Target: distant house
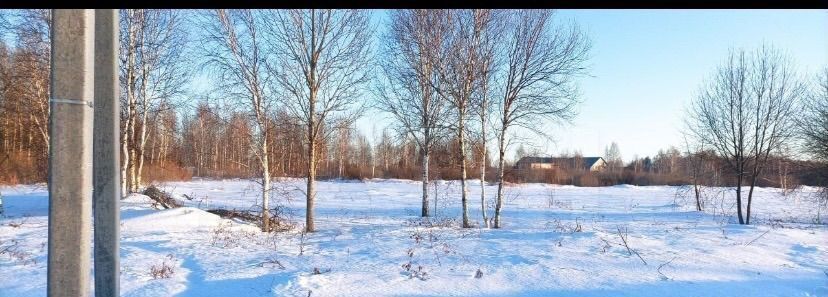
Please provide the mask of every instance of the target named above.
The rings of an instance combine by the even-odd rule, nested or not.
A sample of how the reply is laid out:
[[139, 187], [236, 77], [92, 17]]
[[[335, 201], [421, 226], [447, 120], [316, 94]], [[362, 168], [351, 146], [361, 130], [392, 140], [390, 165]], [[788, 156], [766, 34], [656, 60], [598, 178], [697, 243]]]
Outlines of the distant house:
[[601, 157], [572, 157], [568, 158], [554, 157], [523, 157], [515, 164], [515, 168], [524, 170], [529, 169], [552, 169], [556, 168], [569, 169], [578, 169], [592, 171], [602, 171], [606, 166], [605, 160]]

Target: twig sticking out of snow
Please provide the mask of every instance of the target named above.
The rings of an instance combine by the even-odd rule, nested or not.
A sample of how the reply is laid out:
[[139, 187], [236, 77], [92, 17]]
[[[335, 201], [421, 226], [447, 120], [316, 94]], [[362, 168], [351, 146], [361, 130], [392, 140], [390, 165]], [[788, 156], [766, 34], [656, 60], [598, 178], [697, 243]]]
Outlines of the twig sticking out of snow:
[[657, 269], [657, 272], [661, 275], [662, 279], [667, 280], [671, 279], [664, 274], [661, 271], [662, 268], [668, 265], [674, 260], [678, 257], [673, 257], [672, 259], [664, 263], [659, 265]]
[[261, 263], [260, 264], [261, 267], [263, 267], [267, 264], [273, 264], [275, 265], [280, 269], [284, 270], [285, 268], [285, 267], [278, 259], [272, 258], [268, 258], [267, 260]]
[[618, 230], [618, 234], [621, 239], [623, 243], [623, 245], [627, 250], [630, 255], [634, 254], [638, 256], [638, 258], [642, 261], [644, 265], [648, 265], [647, 263], [639, 253], [633, 249], [629, 247], [629, 245], [627, 241], [627, 235], [628, 233], [626, 227], [622, 233], [622, 229], [619, 225]]
[[18, 241], [16, 240], [11, 240], [9, 245], [6, 246], [1, 249], [0, 250], [0, 255], [12, 252], [13, 248], [17, 248], [18, 244]]
[[304, 227], [298, 234], [298, 240], [299, 254], [297, 255], [301, 256], [304, 254], [305, 248], [307, 244], [307, 231]]
[[0, 256], [7, 255], [11, 258], [20, 262], [25, 263], [29, 261], [33, 264], [35, 264], [35, 260], [36, 259], [32, 258], [28, 260], [26, 259], [31, 255], [21, 250], [19, 245], [19, 241], [12, 238], [7, 246], [2, 246], [6, 243], [0, 240]]
[[770, 229], [766, 231], [754, 239], [749, 242], [744, 245], [747, 246], [748, 246], [754, 242], [762, 237], [770, 231]]

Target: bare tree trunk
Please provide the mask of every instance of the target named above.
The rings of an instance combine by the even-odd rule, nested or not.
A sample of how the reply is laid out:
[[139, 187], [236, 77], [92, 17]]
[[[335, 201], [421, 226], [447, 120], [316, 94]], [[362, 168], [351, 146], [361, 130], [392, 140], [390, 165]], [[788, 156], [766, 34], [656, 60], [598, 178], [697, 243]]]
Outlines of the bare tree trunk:
[[[129, 192], [127, 181], [127, 168], [129, 167], [130, 157], [128, 147], [128, 143], [126, 139], [126, 133], [122, 133], [120, 141], [121, 141], [121, 149], [124, 155], [122, 159], [120, 179], [121, 185], [121, 191], [122, 197], [126, 197]], [[125, 132], [128, 129], [124, 129]]]
[[487, 217], [486, 197], [485, 190], [486, 184], [487, 154], [486, 129], [486, 124], [487, 124], [485, 111], [487, 104], [485, 100], [485, 94], [484, 96], [484, 100], [482, 104], [481, 117], [482, 150], [481, 159], [480, 171], [481, 193], [481, 207], [482, 217], [486, 228], [490, 227], [489, 221]]
[[428, 173], [429, 167], [429, 148], [423, 148], [422, 173], [422, 208], [421, 217], [429, 217], [429, 208], [428, 201], [429, 197], [428, 192], [429, 177]]
[[137, 145], [135, 152], [137, 153], [136, 157], [137, 161], [133, 181], [136, 191], [142, 182], [141, 178], [145, 157], [144, 153], [146, 144], [147, 132], [149, 109], [150, 109], [147, 88], [148, 90], [149, 63], [142, 61], [142, 68], [143, 74], [141, 91], [142, 95], [142, 102], [143, 106], [141, 116], [141, 127], [133, 145]]
[[702, 150], [696, 150], [696, 152], [691, 152], [690, 145], [685, 139], [687, 150], [686, 152], [687, 156], [687, 161], [689, 166], [694, 193], [696, 205], [696, 211], [702, 211], [701, 191], [700, 178], [700, 172], [704, 166], [702, 156], [698, 152]]
[[501, 211], [503, 203], [503, 191], [504, 175], [505, 167], [504, 169], [505, 145], [505, 131], [500, 131], [499, 142], [498, 174], [498, 186], [496, 200], [494, 223], [494, 228], [501, 228]]
[[315, 108], [315, 94], [311, 93], [309, 100], [309, 107], [307, 132], [308, 138], [308, 164], [307, 173], [306, 206], [306, 232], [315, 232], [314, 217], [315, 184], [316, 170], [316, 146], [317, 148], [315, 128], [316, 127]]
[[696, 211], [702, 211], [703, 209], [701, 198], [701, 187], [699, 179], [700, 171], [703, 165], [703, 159], [697, 155], [697, 160], [690, 159], [692, 163], [694, 190], [696, 202]]
[[[126, 196], [132, 189], [129, 184], [128, 171], [132, 164], [131, 161], [132, 160], [129, 146], [134, 117], [134, 91], [134, 79], [135, 74], [133, 70], [135, 62], [135, 55], [133, 51], [127, 51], [126, 80], [126, 95], [127, 103], [123, 104], [126, 109], [126, 116], [125, 123], [120, 140], [122, 152], [124, 155], [121, 166], [121, 186], [122, 196]], [[128, 40], [133, 43], [134, 37], [134, 33], [131, 27], [127, 32], [129, 37]]]
[[136, 178], [136, 182], [135, 180], [136, 187], [141, 187], [139, 186], [143, 183], [142, 179], [142, 175], [143, 169], [145, 162], [145, 155], [143, 149], [139, 149], [138, 152], [138, 160]]
[[[269, 158], [267, 153], [268, 149], [267, 141], [264, 141], [263, 141], [261, 146], [262, 152], [261, 158], [262, 174], [262, 215], [261, 213], [262, 221], [262, 232], [270, 232], [269, 205], [269, 198], [270, 194], [271, 180], [269, 164]], [[266, 136], [262, 138], [266, 140]]]
[[484, 224], [486, 228], [490, 228], [490, 225], [489, 220], [487, 215], [486, 196], [485, 188], [486, 184], [485, 175], [485, 171], [486, 169], [484, 164], [481, 169], [481, 206], [482, 218], [484, 222]]
[[136, 175], [137, 174], [136, 169], [137, 157], [137, 153], [134, 147], [133, 147], [129, 149], [131, 150], [130, 155], [131, 158], [129, 170], [129, 183], [130, 191], [133, 192], [137, 192], [138, 188], [138, 186], [136, 183], [137, 180]]
[[742, 188], [742, 181], [743, 179], [742, 174], [738, 174], [737, 179], [736, 196], [737, 208], [737, 212], [738, 220], [740, 224], [745, 224], [742, 213], [742, 201], [741, 196]]
[[752, 197], [756, 183], [756, 181], [758, 178], [758, 173], [754, 173], [752, 177], [750, 186], [748, 194], [747, 204], [745, 216], [745, 224], [750, 225], [751, 209], [752, 201]]
[[461, 116], [459, 120], [458, 133], [459, 149], [460, 155], [461, 177], [461, 187], [462, 191], [461, 195], [462, 211], [462, 224], [463, 228], [470, 228], [471, 226], [469, 220], [468, 212], [467, 189], [466, 181], [467, 177], [466, 162], [464, 128], [464, 121]]
[[[316, 171], [316, 144], [311, 140], [308, 149], [307, 190], [306, 205], [306, 226], [305, 230], [308, 232], [315, 232], [314, 217], [315, 183]], [[309, 137], [312, 137], [313, 133], [312, 128], [309, 128]]]
[[340, 179], [344, 178], [346, 161], [346, 155], [344, 154], [344, 150], [340, 149], [338, 164], [338, 176]]
[[145, 156], [144, 152], [146, 141], [146, 128], [147, 124], [145, 120], [140, 131], [141, 135], [141, 139], [138, 142], [139, 147], [137, 149], [137, 162], [135, 178], [135, 183], [136, 189], [142, 184], [142, 180], [141, 175], [142, 177], [143, 168], [145, 160]]

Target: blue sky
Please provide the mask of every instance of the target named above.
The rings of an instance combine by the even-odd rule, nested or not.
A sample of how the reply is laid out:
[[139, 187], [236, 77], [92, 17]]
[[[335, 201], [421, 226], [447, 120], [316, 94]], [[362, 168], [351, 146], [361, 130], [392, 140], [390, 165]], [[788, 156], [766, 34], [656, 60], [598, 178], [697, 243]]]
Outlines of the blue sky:
[[[618, 143], [625, 161], [635, 156], [655, 155], [658, 150], [683, 143], [680, 131], [683, 124], [682, 112], [702, 82], [727, 55], [730, 48], [754, 49], [766, 42], [780, 48], [788, 53], [802, 72], [812, 74], [819, 68], [828, 66], [828, 10], [558, 10], [556, 22], [577, 22], [592, 39], [591, 77], [583, 78], [580, 85], [583, 99], [579, 115], [572, 124], [553, 129], [554, 142], [539, 139], [534, 142], [540, 150], [550, 154], [557, 154], [564, 150], [581, 150], [584, 155], [602, 155], [605, 147], [613, 140]], [[370, 139], [374, 131], [382, 129], [384, 121], [378, 121], [376, 116], [368, 115], [357, 124]], [[374, 17], [380, 31], [386, 19], [386, 11], [374, 11]]]
[[[605, 147], [614, 141], [618, 143], [624, 159], [628, 161], [637, 156], [653, 156], [661, 149], [682, 145], [683, 112], [704, 80], [727, 56], [729, 49], [744, 48], [750, 50], [767, 43], [782, 49], [792, 58], [802, 73], [811, 76], [819, 69], [828, 66], [828, 10], [558, 10], [555, 21], [560, 23], [575, 22], [590, 35], [592, 43], [590, 66], [591, 75], [580, 80], [581, 97], [580, 114], [571, 124], [552, 128], [552, 141], [535, 137], [527, 133], [520, 134], [531, 139], [532, 146], [547, 155], [579, 150], [586, 156], [602, 156]], [[357, 128], [372, 141], [377, 138], [391, 118], [371, 110], [357, 122]], [[388, 10], [374, 10], [371, 15], [375, 30], [375, 47], [388, 23]], [[207, 83], [204, 76], [193, 81], [197, 89]], [[511, 159], [518, 145], [513, 145], [507, 155]]]

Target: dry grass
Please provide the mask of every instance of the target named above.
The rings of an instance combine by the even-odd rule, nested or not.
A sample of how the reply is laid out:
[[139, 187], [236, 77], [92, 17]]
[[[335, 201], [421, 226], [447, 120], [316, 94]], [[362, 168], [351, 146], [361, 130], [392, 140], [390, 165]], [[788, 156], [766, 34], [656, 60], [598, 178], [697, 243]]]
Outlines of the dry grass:
[[150, 275], [154, 279], [164, 279], [169, 278], [173, 276], [175, 272], [174, 268], [167, 263], [167, 260], [173, 261], [174, 257], [171, 253], [165, 257], [161, 264], [155, 265], [150, 266]]

